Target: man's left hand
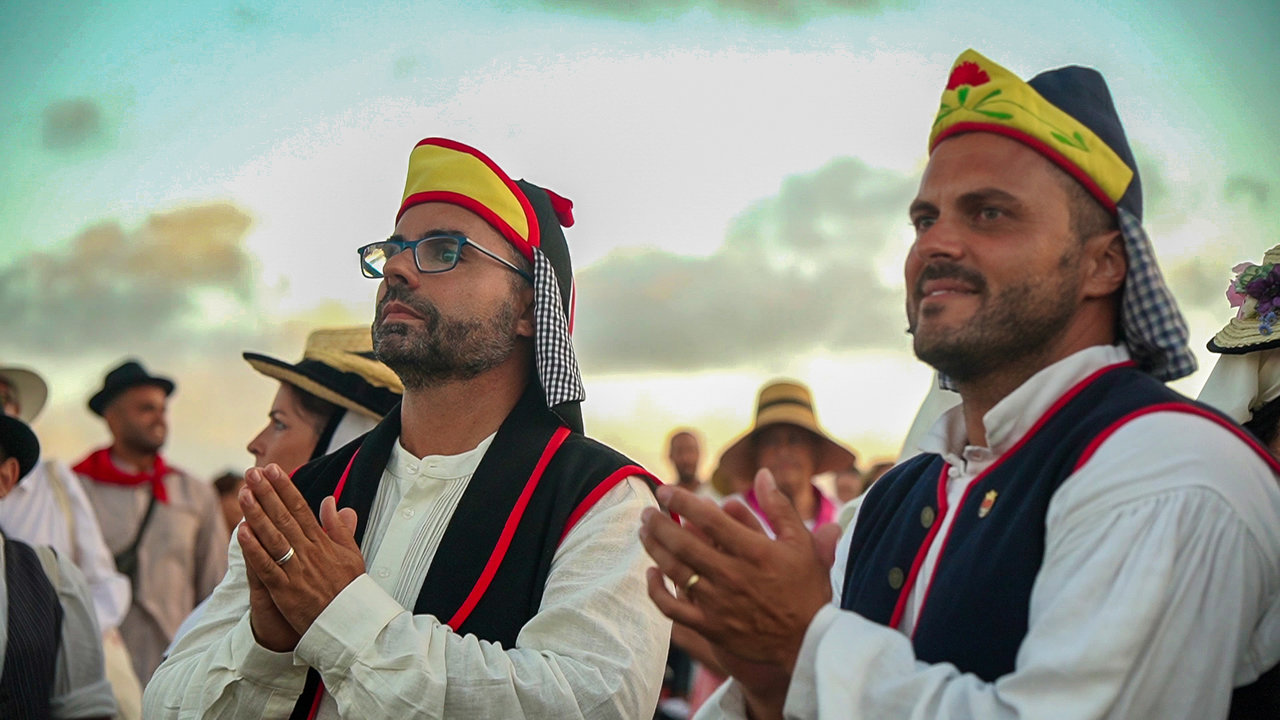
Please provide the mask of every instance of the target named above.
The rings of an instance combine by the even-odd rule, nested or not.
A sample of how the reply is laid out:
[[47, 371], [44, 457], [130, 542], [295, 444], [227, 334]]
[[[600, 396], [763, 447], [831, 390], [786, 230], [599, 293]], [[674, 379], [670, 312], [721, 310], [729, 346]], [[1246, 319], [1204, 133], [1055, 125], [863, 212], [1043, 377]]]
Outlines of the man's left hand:
[[365, 572], [365, 563], [354, 537], [356, 513], [347, 507], [339, 511], [332, 496], [322, 502], [319, 522], [296, 487], [279, 466], [272, 464], [264, 468], [249, 469], [239, 500], [246, 519], [237, 532], [247, 565], [262, 581], [280, 612], [299, 635], [305, 634], [315, 619], [350, 582]]
[[[801, 518], [766, 470], [757, 475], [755, 487], [762, 509], [776, 531], [777, 540], [770, 540], [755, 524], [745, 506], [720, 508], [678, 488], [660, 488], [657, 494], [667, 509], [681, 516], [691, 528], [681, 527], [664, 513], [646, 510], [641, 540], [661, 572], [683, 590], [673, 597], [657, 573], [649, 573], [649, 595], [666, 616], [693, 629], [721, 649], [744, 660], [776, 666], [791, 674], [807, 627], [818, 610], [832, 599], [828, 570]], [[688, 585], [695, 572], [699, 579]]]

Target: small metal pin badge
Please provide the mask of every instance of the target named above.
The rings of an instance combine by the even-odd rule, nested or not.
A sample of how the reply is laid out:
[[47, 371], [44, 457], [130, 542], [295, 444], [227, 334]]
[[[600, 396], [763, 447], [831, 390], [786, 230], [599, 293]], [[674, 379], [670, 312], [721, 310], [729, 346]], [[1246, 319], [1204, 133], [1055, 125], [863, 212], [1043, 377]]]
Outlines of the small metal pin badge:
[[990, 490], [985, 495], [978, 511], [978, 518], [985, 518], [989, 513], [998, 495], [998, 492], [994, 490]]

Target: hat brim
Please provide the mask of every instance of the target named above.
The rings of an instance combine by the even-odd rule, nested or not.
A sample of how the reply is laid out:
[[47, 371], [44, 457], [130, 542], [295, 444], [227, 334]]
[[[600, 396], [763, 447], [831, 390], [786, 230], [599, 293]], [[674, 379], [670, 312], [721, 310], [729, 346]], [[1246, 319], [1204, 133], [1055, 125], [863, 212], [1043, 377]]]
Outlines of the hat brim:
[[[340, 371], [318, 361], [304, 361], [295, 365], [261, 354], [245, 352], [241, 355], [256, 371], [266, 376], [295, 386], [323, 400], [374, 419], [381, 419], [397, 400], [394, 390], [377, 387], [362, 377], [354, 373]], [[382, 398], [367, 397], [361, 400], [351, 396], [356, 394], [387, 396]], [[359, 392], [351, 392], [358, 387]], [[379, 405], [387, 405], [385, 409]]]
[[20, 407], [18, 417], [27, 423], [32, 423], [42, 410], [47, 401], [48, 389], [47, 385], [41, 377], [33, 371], [16, 367], [5, 367], [0, 369], [0, 376], [11, 384], [18, 396]]
[[88, 406], [97, 416], [103, 416], [107, 408], [114, 399], [124, 392], [135, 387], [146, 386], [152, 386], [161, 388], [167, 397], [173, 394], [176, 385], [171, 380], [161, 377], [154, 376], [141, 378], [122, 384], [103, 389], [90, 398]]
[[832, 438], [814, 421], [811, 413], [797, 405], [784, 404], [768, 408], [759, 414], [755, 426], [732, 442], [722, 453], [717, 471], [712, 475], [712, 486], [723, 495], [734, 492], [732, 485], [735, 480], [751, 482], [756, 470], [753, 438], [763, 429], [776, 425], [792, 425], [810, 432], [819, 441], [815, 458], [814, 475], [842, 470], [856, 463], [856, 454]]
[[1243, 354], [1280, 347], [1280, 331], [1265, 335], [1258, 331], [1258, 320], [1256, 316], [1251, 319], [1234, 318], [1208, 342], [1207, 346], [1210, 351], [1222, 354]]
[[38, 461], [40, 452], [39, 442], [31, 428], [23, 421], [18, 418], [5, 415], [0, 412], [0, 443], [3, 447], [6, 454], [17, 459], [19, 466], [19, 476], [20, 480], [30, 473]]

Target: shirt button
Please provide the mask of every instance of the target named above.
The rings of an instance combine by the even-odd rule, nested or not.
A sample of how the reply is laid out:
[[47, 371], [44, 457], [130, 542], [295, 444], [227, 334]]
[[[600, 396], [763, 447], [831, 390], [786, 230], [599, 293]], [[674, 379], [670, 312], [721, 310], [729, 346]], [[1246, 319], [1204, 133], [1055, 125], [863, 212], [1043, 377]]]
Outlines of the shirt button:
[[416, 474], [418, 471], [418, 465], [414, 464], [409, 464], [407, 467], [408, 472], [411, 474]]
[[408, 518], [412, 518], [415, 514], [415, 510], [411, 508], [405, 508], [402, 512], [403, 517]]
[[903, 571], [899, 567], [894, 567], [889, 571], [888, 578], [889, 584], [892, 589], [897, 590], [902, 587], [905, 579]]
[[931, 527], [936, 515], [935, 510], [931, 507], [926, 506], [921, 513], [920, 520], [923, 527], [927, 529]]
[[375, 573], [381, 578], [387, 578], [390, 573], [386, 568], [378, 568]]

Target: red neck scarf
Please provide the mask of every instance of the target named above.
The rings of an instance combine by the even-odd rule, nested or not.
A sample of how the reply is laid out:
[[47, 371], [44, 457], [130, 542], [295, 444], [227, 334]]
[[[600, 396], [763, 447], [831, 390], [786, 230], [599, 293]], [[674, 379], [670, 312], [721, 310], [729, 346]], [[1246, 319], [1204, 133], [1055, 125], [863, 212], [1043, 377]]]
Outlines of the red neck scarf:
[[[815, 529], [824, 524], [835, 521], [837, 509], [834, 503], [814, 485], [810, 485], [818, 504], [813, 522], [809, 529]], [[753, 486], [745, 495], [745, 500], [763, 522], [771, 531], [773, 530], [760, 505]]]
[[75, 472], [85, 475], [96, 481], [111, 484], [127, 486], [135, 486], [145, 483], [150, 483], [155, 499], [161, 503], [167, 503], [167, 494], [163, 481], [170, 469], [158, 454], [151, 471], [134, 474], [123, 472], [111, 459], [110, 448], [103, 448], [93, 452], [73, 468]]

